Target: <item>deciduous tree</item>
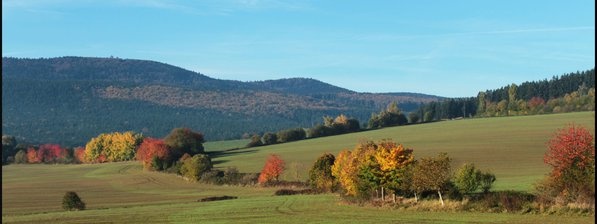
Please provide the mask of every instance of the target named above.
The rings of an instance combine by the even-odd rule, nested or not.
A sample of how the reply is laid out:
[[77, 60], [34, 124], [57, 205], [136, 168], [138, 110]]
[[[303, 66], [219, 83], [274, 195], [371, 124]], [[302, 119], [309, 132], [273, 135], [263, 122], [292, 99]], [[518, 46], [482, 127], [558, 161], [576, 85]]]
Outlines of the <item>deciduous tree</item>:
[[[171, 163], [171, 154], [170, 150], [164, 142], [163, 140], [159, 139], [149, 138], [145, 138], [139, 147], [136, 154], [136, 159], [142, 162], [144, 168], [149, 170], [151, 169], [160, 170], [168, 167], [167, 165]], [[155, 162], [163, 166], [160, 166], [155, 167], [151, 164], [153, 164], [155, 159], [159, 161]], [[161, 164], [167, 164], [165, 167]]]
[[258, 181], [261, 185], [262, 184], [272, 181], [278, 181], [280, 175], [281, 175], [285, 168], [285, 162], [278, 155], [274, 154], [270, 154], [259, 176]]
[[415, 192], [420, 192], [430, 190], [436, 191], [438, 193], [439, 199], [442, 205], [444, 204], [441, 192], [444, 188], [446, 184], [450, 181], [451, 175], [451, 171], [450, 164], [451, 160], [446, 153], [441, 153], [436, 157], [428, 157], [420, 159], [414, 167], [413, 180], [412, 186]]
[[41, 161], [41, 160], [38, 156], [37, 151], [32, 147], [31, 147], [27, 149], [27, 159], [28, 163], [40, 163]]
[[192, 156], [196, 154], [204, 152], [204, 148], [202, 144], [204, 143], [204, 139], [203, 134], [193, 131], [188, 128], [174, 128], [164, 139], [165, 144], [173, 150], [173, 154], [174, 158], [180, 158], [183, 154], [187, 153]]
[[551, 166], [552, 170], [549, 177], [537, 186], [539, 192], [543, 192], [541, 197], [546, 197], [550, 200], [566, 203], [574, 202], [579, 203], [588, 203], [594, 206], [595, 186], [595, 153], [594, 136], [585, 128], [571, 125], [563, 129], [558, 130], [548, 143], [548, 150], [544, 158], [544, 162]]

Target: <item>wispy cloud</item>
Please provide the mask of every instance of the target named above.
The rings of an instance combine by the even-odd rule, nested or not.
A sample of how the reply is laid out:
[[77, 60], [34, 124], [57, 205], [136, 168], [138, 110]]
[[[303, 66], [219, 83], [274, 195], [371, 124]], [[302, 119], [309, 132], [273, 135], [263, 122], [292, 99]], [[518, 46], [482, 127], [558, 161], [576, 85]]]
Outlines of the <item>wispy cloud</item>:
[[564, 31], [587, 30], [595, 30], [595, 26], [579, 26], [575, 27], [564, 27], [542, 28], [521, 29], [503, 30], [486, 31], [474, 32], [453, 33], [441, 34], [438, 35], [465, 35], [488, 34], [498, 34], [521, 33], [525, 33], [548, 32], [560, 32]]
[[240, 11], [253, 11], [276, 10], [304, 10], [309, 8], [309, 6], [303, 3], [278, 0], [226, 0], [188, 1], [164, 0], [121, 0], [117, 2], [122, 5], [137, 7], [143, 7], [177, 11], [184, 13], [203, 15], [228, 15]]
[[552, 32], [577, 31], [584, 31], [595, 30], [595, 26], [576, 26], [574, 27], [562, 27], [540, 28], [515, 29], [501, 30], [476, 31], [468, 32], [439, 33], [431, 34], [411, 34], [413, 35], [405, 34], [375, 34], [357, 35], [353, 38], [360, 40], [380, 41], [421, 38], [453, 36], [471, 36], [480, 35], [503, 34], [512, 34], [529, 33]]

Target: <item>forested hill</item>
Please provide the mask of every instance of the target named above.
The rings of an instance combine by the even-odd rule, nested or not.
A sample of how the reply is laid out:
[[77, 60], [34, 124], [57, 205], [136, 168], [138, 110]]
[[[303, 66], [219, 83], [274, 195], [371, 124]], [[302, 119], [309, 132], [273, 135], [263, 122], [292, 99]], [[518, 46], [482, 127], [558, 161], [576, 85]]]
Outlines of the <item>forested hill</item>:
[[335, 116], [342, 114], [356, 118], [365, 123], [370, 116], [393, 101], [397, 101], [401, 109], [406, 112], [415, 110], [420, 104], [440, 100], [440, 97], [421, 94], [403, 93], [374, 94], [370, 93], [359, 93], [313, 79], [301, 78], [247, 82], [215, 79], [193, 71], [154, 61], [113, 58], [61, 57], [57, 58], [34, 59], [2, 58], [2, 132], [31, 143], [55, 143], [71, 146], [81, 145], [101, 133], [130, 130], [154, 137], [164, 137], [172, 128], [184, 126], [203, 132], [208, 140], [239, 138], [245, 133], [249, 134], [298, 127], [310, 127], [316, 123], [321, 123], [324, 115]]

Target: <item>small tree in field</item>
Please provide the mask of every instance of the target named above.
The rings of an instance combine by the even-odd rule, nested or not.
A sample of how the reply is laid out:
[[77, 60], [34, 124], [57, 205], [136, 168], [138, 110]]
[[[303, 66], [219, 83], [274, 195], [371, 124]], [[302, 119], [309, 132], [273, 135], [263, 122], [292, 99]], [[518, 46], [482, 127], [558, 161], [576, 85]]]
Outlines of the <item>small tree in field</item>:
[[279, 176], [281, 175], [285, 168], [285, 162], [279, 156], [275, 154], [271, 154], [268, 158], [259, 176], [258, 181], [261, 185], [262, 184], [272, 181], [278, 181]]
[[471, 193], [477, 190], [481, 183], [481, 175], [482, 175], [480, 171], [476, 169], [473, 163], [465, 163], [462, 167], [457, 170], [454, 177], [454, 183], [458, 189], [462, 193]]
[[211, 170], [213, 167], [210, 157], [204, 154], [197, 154], [193, 156], [184, 160], [182, 165], [180, 169], [182, 175], [192, 181], [196, 181], [200, 179], [201, 175]]
[[439, 199], [443, 207], [444, 204], [441, 192], [449, 181], [451, 176], [451, 168], [450, 164], [451, 160], [446, 153], [440, 153], [437, 158], [430, 157], [422, 159], [416, 163], [413, 173], [412, 188], [417, 192], [427, 191], [432, 190], [437, 192], [439, 196]]
[[62, 206], [65, 210], [69, 211], [74, 210], [84, 210], [85, 208], [85, 204], [81, 199], [76, 193], [72, 191], [67, 191], [63, 198], [62, 205]]

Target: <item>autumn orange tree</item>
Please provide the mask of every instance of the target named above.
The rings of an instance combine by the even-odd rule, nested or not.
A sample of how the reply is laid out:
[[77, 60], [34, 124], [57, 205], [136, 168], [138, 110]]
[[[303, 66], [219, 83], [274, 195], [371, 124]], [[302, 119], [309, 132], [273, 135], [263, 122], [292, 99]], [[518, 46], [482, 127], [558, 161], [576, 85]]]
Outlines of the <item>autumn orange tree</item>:
[[273, 181], [278, 181], [280, 175], [281, 175], [285, 168], [285, 162], [278, 155], [274, 154], [270, 154], [260, 174], [258, 179], [258, 183], [263, 184]]
[[26, 155], [28, 164], [29, 163], [40, 163], [41, 161], [41, 160], [38, 156], [38, 154], [34, 147], [28, 147]]
[[558, 201], [563, 204], [572, 202], [591, 203], [594, 205], [595, 187], [595, 148], [594, 137], [586, 128], [578, 126], [571, 125], [563, 129], [558, 130], [548, 143], [548, 150], [544, 157], [544, 162], [553, 168], [548, 178], [537, 186], [539, 192], [543, 193], [542, 197], [554, 202]]
[[85, 148], [83, 147], [78, 147], [73, 150], [73, 158], [76, 163], [84, 163], [86, 162], [85, 157]]
[[365, 164], [365, 162], [369, 160], [375, 152], [375, 143], [368, 141], [366, 142], [362, 142], [358, 144], [353, 151], [348, 150], [344, 150], [339, 153], [332, 167], [332, 174], [337, 180], [345, 195], [350, 196], [361, 196], [367, 190], [368, 186], [363, 186], [367, 183], [359, 177], [359, 172]]
[[145, 138], [139, 147], [136, 154], [136, 158], [141, 161], [145, 169], [152, 170], [161, 170], [167, 168], [167, 167], [171, 161], [171, 154], [170, 150], [163, 140], [159, 139], [149, 138]]

